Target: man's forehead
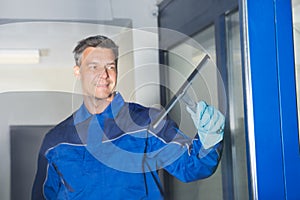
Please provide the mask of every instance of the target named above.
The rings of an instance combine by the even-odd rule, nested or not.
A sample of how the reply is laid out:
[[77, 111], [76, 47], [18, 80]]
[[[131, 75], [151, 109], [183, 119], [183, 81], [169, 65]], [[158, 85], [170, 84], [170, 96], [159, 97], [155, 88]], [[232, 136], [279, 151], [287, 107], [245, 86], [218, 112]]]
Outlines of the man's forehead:
[[86, 56], [92, 52], [97, 52], [101, 51], [103, 52], [107, 51], [105, 52], [109, 52], [113, 53], [112, 49], [100, 47], [87, 47], [83, 52], [83, 56]]
[[88, 57], [86, 56], [88, 55], [93, 51], [95, 50], [95, 47], [87, 47], [83, 52], [82, 56], [84, 57]]
[[112, 50], [113, 49], [98, 47], [88, 47], [83, 51], [81, 59], [81, 63], [93, 63], [115, 64], [115, 56]]
[[[105, 55], [106, 56], [102, 56], [108, 59], [113, 59], [114, 61], [115, 57], [115, 56], [112, 49], [99, 47], [88, 47], [83, 51], [82, 58], [85, 60], [89, 55], [93, 55], [90, 53], [96, 52], [98, 56], [99, 55], [101, 56], [105, 54]], [[107, 54], [105, 53], [109, 52], [109, 54]], [[112, 55], [109, 55], [110, 54]]]

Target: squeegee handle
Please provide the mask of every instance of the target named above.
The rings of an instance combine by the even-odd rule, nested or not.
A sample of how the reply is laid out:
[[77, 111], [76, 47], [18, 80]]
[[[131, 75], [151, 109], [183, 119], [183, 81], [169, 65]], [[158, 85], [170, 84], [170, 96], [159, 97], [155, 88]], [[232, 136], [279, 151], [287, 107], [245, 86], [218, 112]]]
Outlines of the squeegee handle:
[[207, 63], [210, 58], [208, 54], [206, 54], [201, 61], [189, 76], [170, 101], [166, 106], [164, 110], [162, 110], [158, 117], [156, 119], [152, 124], [152, 126], [155, 130], [159, 124], [166, 116], [175, 105], [183, 96], [191, 84], [194, 78], [203, 66]]

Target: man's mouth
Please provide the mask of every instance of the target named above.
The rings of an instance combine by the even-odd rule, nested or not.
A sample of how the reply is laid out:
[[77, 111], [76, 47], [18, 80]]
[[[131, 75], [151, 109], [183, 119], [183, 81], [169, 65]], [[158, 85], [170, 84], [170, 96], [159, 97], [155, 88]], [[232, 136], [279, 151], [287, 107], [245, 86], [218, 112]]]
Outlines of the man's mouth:
[[108, 87], [109, 85], [109, 83], [98, 83], [94, 85], [97, 87], [101, 87], [99, 88], [104, 87]]

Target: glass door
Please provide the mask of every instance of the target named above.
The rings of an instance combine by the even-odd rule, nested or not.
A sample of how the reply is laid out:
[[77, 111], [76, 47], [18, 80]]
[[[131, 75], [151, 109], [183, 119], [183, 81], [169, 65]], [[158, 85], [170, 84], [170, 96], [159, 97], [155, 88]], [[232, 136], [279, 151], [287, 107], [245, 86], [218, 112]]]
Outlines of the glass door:
[[[204, 49], [200, 49], [194, 48], [186, 44], [190, 41], [185, 41], [170, 49], [168, 55], [168, 69], [166, 73], [167, 77], [167, 84], [172, 91], [177, 91], [179, 87], [193, 70], [195, 66], [199, 63], [204, 53], [208, 53], [212, 60], [216, 59], [215, 37], [214, 39], [215, 31], [214, 26], [212, 25], [189, 39], [200, 44]], [[204, 199], [212, 199], [219, 200], [223, 199], [222, 186], [222, 171], [220, 165], [215, 173], [215, 174], [207, 179], [194, 182], [188, 184], [180, 182], [175, 178], [169, 177], [168, 187], [170, 191], [169, 199], [177, 200]], [[217, 90], [217, 68], [209, 69], [204, 71], [200, 70], [200, 72], [193, 81], [191, 86], [187, 92], [195, 101], [204, 100], [210, 104], [214, 104], [218, 108], [218, 94], [213, 92]], [[188, 114], [185, 110], [185, 104], [180, 103], [171, 111], [170, 115], [177, 123], [182, 131], [192, 137], [194, 137], [196, 131]], [[172, 93], [168, 93], [168, 99], [172, 97]], [[213, 84], [207, 82], [212, 80]]]
[[[215, 70], [210, 70], [209, 74], [202, 74], [202, 80], [196, 80], [192, 85], [193, 90], [200, 93], [198, 97], [219, 108], [226, 115], [226, 121], [224, 143], [224, 147], [221, 162], [215, 174], [207, 179], [187, 184], [182, 183], [173, 178], [169, 177], [166, 180], [170, 195], [170, 199], [226, 199], [230, 200], [235, 199], [250, 199], [251, 196], [248, 187], [248, 175], [246, 138], [244, 110], [243, 77], [240, 35], [240, 23], [239, 12], [237, 6], [237, 1], [225, 1], [221, 3], [209, 3], [206, 1], [198, 1], [197, 5], [203, 9], [198, 10], [196, 5], [192, 5], [188, 2], [180, 4], [175, 2], [166, 1], [167, 3], [162, 6], [162, 12], [160, 22], [161, 26], [174, 29], [186, 34], [192, 39], [198, 42], [214, 61], [216, 66]], [[162, 63], [168, 65], [169, 70], [163, 72], [164, 76], [163, 83], [171, 86], [178, 85], [178, 79], [174, 78], [174, 70], [185, 77], [192, 71], [193, 60], [197, 54], [186, 47], [185, 40], [178, 40], [177, 43], [173, 41], [167, 51], [167, 57], [165, 55]], [[179, 115], [179, 113], [183, 113], [184, 106], [179, 105], [171, 112], [171, 116], [181, 125], [182, 130], [191, 130], [192, 124], [189, 124], [188, 120], [182, 120], [189, 116]], [[190, 6], [190, 14], [185, 14], [181, 20], [171, 14], [179, 11]], [[161, 34], [161, 41], [165, 42], [170, 36], [166, 34]], [[185, 55], [191, 63], [183, 61], [177, 54]], [[205, 87], [205, 83], [204, 77], [215, 83]], [[166, 92], [166, 102], [172, 97], [173, 92]], [[220, 14], [220, 10], [224, 10], [224, 14]], [[195, 131], [186, 131], [193, 134]], [[213, 94], [209, 90], [216, 91]], [[184, 21], [185, 25], [180, 23]], [[196, 15], [199, 17], [195, 20]]]
[[[200, 71], [199, 76], [193, 82], [191, 87], [188, 92], [193, 93], [194, 100], [203, 100], [219, 108], [226, 116], [226, 127], [224, 143], [224, 150], [221, 162], [215, 174], [207, 179], [188, 184], [182, 183], [174, 178], [168, 177], [168, 186], [171, 199], [179, 200], [180, 199], [242, 199], [249, 200], [246, 147], [246, 140], [244, 122], [242, 67], [241, 55], [240, 38], [239, 14], [237, 10], [224, 16], [225, 27], [223, 31], [225, 37], [218, 41], [225, 41], [226, 52], [225, 63], [218, 63], [226, 67], [226, 73], [220, 71], [220, 66], [217, 68], [217, 60], [224, 55], [217, 51], [217, 45], [216, 36], [221, 33], [216, 33], [215, 23], [209, 26], [191, 37], [190, 40], [196, 41], [211, 58], [215, 64], [206, 71]], [[186, 39], [168, 50], [168, 65], [166, 84], [175, 92], [185, 79], [191, 72], [203, 54], [202, 49], [190, 48]], [[179, 103], [171, 112], [171, 117], [179, 124], [181, 129], [192, 138], [197, 130], [193, 130], [193, 125], [185, 111], [185, 104]], [[172, 97], [173, 93], [168, 91], [167, 97], [168, 101]]]
[[227, 53], [227, 64], [228, 90], [228, 117], [231, 141], [232, 169], [233, 171], [234, 199], [241, 199], [245, 200], [249, 199], [248, 184], [247, 166], [246, 143], [245, 123], [244, 122], [245, 118], [244, 113], [243, 82], [242, 75], [242, 66], [241, 53], [239, 15], [238, 11], [227, 14], [226, 17], [226, 37], [227, 45], [226, 43]]

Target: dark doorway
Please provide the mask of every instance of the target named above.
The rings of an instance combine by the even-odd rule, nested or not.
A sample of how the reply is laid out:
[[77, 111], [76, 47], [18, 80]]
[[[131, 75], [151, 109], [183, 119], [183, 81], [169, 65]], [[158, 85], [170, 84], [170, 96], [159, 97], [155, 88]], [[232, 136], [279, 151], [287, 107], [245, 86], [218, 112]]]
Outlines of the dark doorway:
[[39, 149], [41, 145], [44, 136], [52, 126], [10, 126], [10, 132], [11, 140], [10, 138], [11, 148], [11, 200], [21, 200], [19, 199], [27, 200], [31, 199], [31, 189], [36, 171], [37, 167], [37, 161]]

